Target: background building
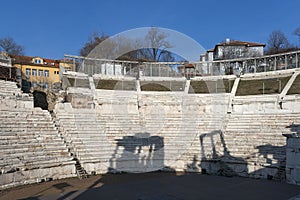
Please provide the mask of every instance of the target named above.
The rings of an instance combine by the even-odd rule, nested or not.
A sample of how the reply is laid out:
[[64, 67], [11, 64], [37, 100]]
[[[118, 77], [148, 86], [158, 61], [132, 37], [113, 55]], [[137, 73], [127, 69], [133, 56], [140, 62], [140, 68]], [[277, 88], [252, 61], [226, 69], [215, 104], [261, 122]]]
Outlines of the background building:
[[22, 87], [23, 91], [29, 91], [34, 88], [47, 89], [52, 88], [54, 84], [60, 84], [59, 64], [59, 60], [46, 59], [40, 57], [20, 56], [16, 56], [12, 55], [12, 63], [17, 69], [17, 81]]
[[260, 43], [243, 41], [235, 40], [230, 40], [228, 37], [224, 42], [216, 44], [214, 48], [207, 50], [205, 54], [200, 55], [200, 64], [196, 66], [196, 71], [199, 71], [201, 75], [214, 74], [227, 74], [227, 75], [231, 74], [240, 75], [244, 69], [245, 63], [241, 58], [248, 58], [259, 57], [264, 55], [264, 50], [265, 44]]
[[203, 61], [224, 60], [228, 59], [245, 58], [263, 56], [264, 54], [264, 48], [266, 45], [261, 43], [251, 42], [242, 41], [236, 40], [232, 40], [232, 41], [228, 38], [227, 37], [226, 41], [215, 45], [215, 47], [207, 51], [206, 54], [200, 56], [200, 60]]
[[6, 52], [0, 52], [0, 79], [14, 81], [16, 80], [16, 68], [12, 66], [11, 59]]

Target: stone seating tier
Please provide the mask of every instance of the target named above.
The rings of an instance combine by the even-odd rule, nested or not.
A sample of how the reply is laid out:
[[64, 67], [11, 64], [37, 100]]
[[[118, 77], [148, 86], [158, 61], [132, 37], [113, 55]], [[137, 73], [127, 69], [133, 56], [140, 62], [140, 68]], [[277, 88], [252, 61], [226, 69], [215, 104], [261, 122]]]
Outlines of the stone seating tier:
[[21, 89], [17, 87], [16, 82], [13, 82], [0, 80], [0, 96], [10, 95], [11, 96], [20, 95], [22, 94]]
[[[130, 136], [136, 133], [148, 132], [152, 135], [162, 136], [164, 139], [164, 148], [166, 148], [169, 154], [177, 155], [191, 143], [195, 138], [194, 134], [198, 134], [196, 138], [199, 138], [198, 128], [201, 132], [214, 130], [216, 126], [212, 125], [212, 121], [221, 121], [222, 116], [206, 115], [200, 119], [196, 128], [194, 123], [189, 123], [189, 121], [193, 121], [196, 115], [188, 115], [183, 117], [182, 114], [175, 114], [170, 111], [164, 116], [159, 115], [161, 114], [144, 115], [121, 113], [116, 112], [114, 115], [108, 114], [110, 115], [101, 114], [101, 110], [85, 109], [73, 109], [72, 111], [56, 110], [56, 121], [65, 138], [67, 143], [83, 165], [88, 167], [87, 171], [90, 173], [91, 169], [89, 163], [94, 163], [96, 165], [100, 163], [106, 163], [110, 160], [114, 159], [112, 154], [116, 150], [118, 143], [117, 141], [122, 139], [125, 136]], [[192, 133], [190, 138], [183, 135], [185, 133]], [[171, 157], [163, 157], [163, 154], [161, 159], [169, 160]], [[119, 149], [116, 156], [121, 156]], [[133, 158], [126, 158], [132, 161]], [[178, 134], [182, 136], [178, 139]], [[197, 149], [199, 153], [199, 145]], [[118, 157], [118, 162], [121, 160]]]
[[[50, 113], [39, 108], [16, 108], [6, 107], [0, 109], [0, 170], [3, 181], [1, 182], [0, 189], [30, 182], [36, 182], [37, 179], [50, 178], [55, 179], [65, 177], [75, 176], [75, 161], [68, 150], [66, 145], [57, 130], [52, 120]], [[31, 174], [27, 176], [19, 176], [20, 173], [27, 174]]]
[[33, 108], [33, 98], [26, 94], [22, 94], [21, 90], [17, 87], [15, 82], [0, 81], [0, 93], [2, 106], [0, 106], [0, 172], [1, 174], [0, 189], [28, 183], [32, 183], [43, 179], [50, 178], [55, 179], [75, 176], [75, 163], [63, 140], [55, 127], [51, 116], [49, 112], [38, 108]]
[[297, 123], [300, 122], [299, 114], [293, 114], [232, 114], [229, 118], [224, 136], [227, 148], [231, 156], [241, 158], [247, 162], [248, 164], [266, 166], [276, 168], [284, 167], [283, 164], [285, 161], [285, 138], [282, 137], [282, 133], [291, 131], [287, 127], [293, 123]]

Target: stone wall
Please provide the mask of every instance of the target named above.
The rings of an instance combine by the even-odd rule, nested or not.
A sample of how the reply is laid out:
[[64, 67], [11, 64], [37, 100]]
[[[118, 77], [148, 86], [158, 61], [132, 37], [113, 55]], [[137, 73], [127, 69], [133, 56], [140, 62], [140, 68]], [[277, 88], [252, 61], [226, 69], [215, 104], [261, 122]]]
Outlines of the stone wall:
[[[300, 135], [296, 133], [297, 134], [285, 134], [285, 135], [287, 138], [286, 158], [286, 181], [289, 183], [293, 184], [300, 185], [300, 136], [299, 138]], [[299, 123], [297, 126], [297, 129], [299, 129]]]
[[220, 94], [210, 95], [186, 95], [182, 92], [142, 92], [138, 95], [137, 92], [119, 91], [96, 90], [95, 99], [95, 108], [90, 109], [73, 107], [71, 103], [58, 104], [55, 111], [61, 130], [67, 141], [84, 168], [90, 173], [94, 171], [98, 173], [104, 173], [110, 171], [141, 172], [145, 172], [157, 170], [174, 170], [181, 171], [188, 170], [189, 163], [192, 163], [195, 156], [201, 159], [201, 151], [206, 151], [202, 154], [212, 154], [214, 144], [217, 140], [211, 144], [211, 140], [206, 138], [201, 148], [200, 135], [216, 132], [215, 138], [221, 138], [217, 136], [222, 128], [227, 110], [225, 109], [228, 103], [229, 95]]
[[[77, 156], [88, 173], [105, 173], [110, 171], [143, 172], [158, 170], [169, 170], [197, 172], [230, 176], [236, 175], [240, 176], [281, 180], [285, 179], [285, 140], [282, 136], [282, 131], [289, 131], [286, 127], [293, 123], [297, 123], [300, 115], [284, 104], [282, 109], [278, 103], [278, 95], [256, 95], [235, 97], [232, 102], [232, 112], [228, 114], [228, 106], [231, 93], [201, 94], [190, 94], [186, 92], [172, 91], [163, 92], [147, 91], [101, 90], [95, 89], [93, 96], [94, 107], [81, 108], [74, 104], [60, 104], [55, 111], [63, 133], [68, 137], [69, 143]], [[88, 92], [83, 92], [88, 96]]]

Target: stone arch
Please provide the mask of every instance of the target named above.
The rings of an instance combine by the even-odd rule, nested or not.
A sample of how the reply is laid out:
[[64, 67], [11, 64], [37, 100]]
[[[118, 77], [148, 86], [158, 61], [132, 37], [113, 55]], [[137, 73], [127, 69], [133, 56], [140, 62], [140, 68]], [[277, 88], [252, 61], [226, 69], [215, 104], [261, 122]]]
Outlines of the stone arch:
[[47, 95], [45, 92], [36, 90], [33, 92], [34, 102], [34, 107], [40, 107], [44, 110], [48, 110], [48, 106]]

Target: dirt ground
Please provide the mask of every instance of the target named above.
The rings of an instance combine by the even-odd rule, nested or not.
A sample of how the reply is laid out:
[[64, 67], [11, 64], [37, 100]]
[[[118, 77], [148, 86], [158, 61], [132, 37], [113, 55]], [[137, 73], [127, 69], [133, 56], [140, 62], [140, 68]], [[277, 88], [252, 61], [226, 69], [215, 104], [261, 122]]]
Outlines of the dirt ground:
[[300, 199], [300, 186], [291, 185], [280, 182], [265, 180], [260, 180], [237, 177], [229, 177], [213, 176], [197, 174], [186, 174], [164, 173], [154, 172], [156, 173], [134, 174], [111, 174], [92, 176], [87, 179], [81, 180], [74, 178], [65, 179], [22, 186], [6, 190], [0, 192], [0, 200], [27, 199], [35, 200], [70, 199], [125, 199], [148, 200], [158, 200], [205, 199], [257, 199], [284, 200], [282, 199], [293, 200]]

